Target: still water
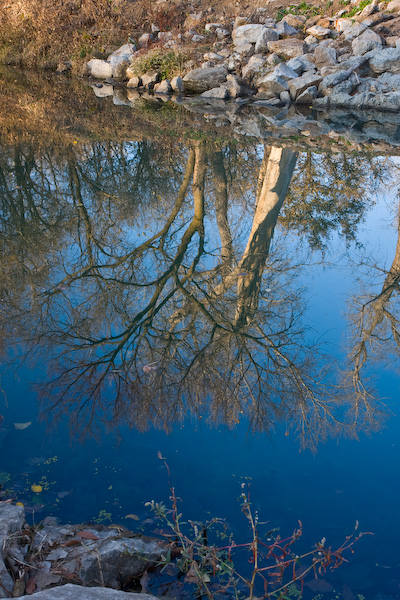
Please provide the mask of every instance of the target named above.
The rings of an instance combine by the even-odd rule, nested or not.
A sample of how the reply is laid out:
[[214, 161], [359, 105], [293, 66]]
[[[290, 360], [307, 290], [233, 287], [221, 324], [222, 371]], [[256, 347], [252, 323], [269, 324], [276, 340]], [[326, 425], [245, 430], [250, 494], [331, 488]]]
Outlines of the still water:
[[[237, 538], [248, 541], [247, 524], [238, 504], [242, 481], [250, 482], [253, 506], [270, 526], [289, 536], [301, 519], [304, 531], [298, 550], [302, 553], [325, 536], [329, 544], [339, 545], [359, 521], [361, 530], [375, 533], [360, 540], [347, 564], [325, 578], [336, 588], [325, 597], [396, 598], [400, 596], [399, 514], [400, 476], [398, 352], [400, 345], [398, 206], [399, 162], [397, 157], [304, 151], [247, 141], [211, 141], [183, 136], [178, 139], [119, 141], [109, 139], [3, 143], [0, 152], [0, 245], [1, 475], [2, 495], [24, 503], [29, 518], [35, 522], [51, 514], [66, 522], [120, 523], [139, 530], [150, 516], [145, 501], [169, 500], [168, 478], [157, 451], [167, 459], [185, 517], [200, 520], [213, 516], [224, 517]], [[31, 492], [32, 484], [43, 487], [40, 493]], [[148, 533], [157, 526], [147, 523]]]

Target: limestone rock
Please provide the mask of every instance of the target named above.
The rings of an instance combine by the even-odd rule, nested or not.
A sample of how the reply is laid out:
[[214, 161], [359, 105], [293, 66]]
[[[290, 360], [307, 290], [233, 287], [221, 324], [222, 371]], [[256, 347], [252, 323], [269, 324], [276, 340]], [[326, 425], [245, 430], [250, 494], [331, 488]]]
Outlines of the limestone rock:
[[329, 36], [331, 33], [330, 29], [325, 27], [321, 27], [320, 25], [315, 25], [313, 26], [308, 28], [306, 31], [308, 34], [313, 36], [318, 39], [323, 39]]
[[348, 28], [344, 29], [343, 34], [344, 37], [346, 41], [350, 42], [354, 39], [362, 34], [367, 28], [367, 26], [363, 23], [354, 23]]
[[127, 87], [130, 88], [136, 88], [141, 87], [142, 83], [142, 82], [141, 78], [137, 76], [132, 76], [127, 83]]
[[288, 24], [287, 21], [286, 21], [282, 19], [277, 25], [275, 29], [275, 30], [279, 35], [280, 38], [284, 39], [292, 36], [296, 36], [298, 33], [297, 29]]
[[223, 100], [225, 100], [229, 98], [229, 93], [227, 88], [225, 87], [217, 87], [208, 90], [202, 93], [200, 97], [209, 98]]
[[331, 47], [323, 46], [320, 45], [315, 48], [314, 54], [315, 64], [319, 69], [323, 66], [332, 65], [337, 64], [337, 54], [335, 49]]
[[306, 17], [302, 15], [298, 15], [288, 14], [283, 17], [283, 20], [289, 25], [293, 27], [298, 28], [302, 27], [306, 21]]
[[148, 89], [152, 89], [156, 83], [157, 83], [161, 80], [161, 76], [159, 72], [155, 71], [144, 73], [141, 78], [142, 80], [142, 85]]
[[248, 24], [248, 18], [244, 16], [237, 16], [234, 22], [233, 29], [236, 29], [241, 26], [244, 25]]
[[338, 32], [344, 32], [344, 31], [349, 29], [352, 27], [353, 23], [352, 19], [348, 18], [340, 18], [335, 22], [335, 27]]
[[216, 29], [224, 27], [222, 23], [212, 23], [210, 22], [205, 24], [205, 31], [208, 32], [212, 32], [216, 31]]
[[228, 73], [225, 67], [221, 66], [213, 67], [206, 69], [195, 69], [191, 71], [183, 78], [183, 82], [185, 90], [191, 92], [201, 93], [219, 86], [219, 85], [225, 81]]
[[273, 41], [268, 42], [268, 47], [269, 51], [274, 52], [279, 56], [286, 58], [292, 58], [304, 55], [307, 50], [307, 46], [303, 40], [295, 39], [291, 38], [289, 39]]
[[317, 94], [317, 87], [315, 86], [310, 86], [305, 90], [296, 98], [295, 103], [298, 104], [307, 104], [312, 105], [313, 101]]
[[152, 35], [149, 33], [145, 33], [141, 35], [138, 40], [139, 46], [141, 48], [147, 48], [149, 45], [152, 39]]
[[220, 40], [226, 40], [224, 39], [230, 36], [230, 32], [226, 29], [222, 28], [218, 28], [217, 30], [216, 28], [217, 39]]
[[386, 72], [393, 73], [400, 73], [400, 48], [385, 48], [383, 49], [379, 49], [374, 51], [372, 56], [369, 59], [369, 65], [373, 72], [379, 74]]
[[269, 41], [278, 40], [279, 36], [277, 32], [273, 29], [268, 28], [263, 25], [257, 24], [250, 24], [246, 25], [242, 25], [233, 30], [232, 37], [234, 46], [241, 46], [244, 44], [265, 44]]
[[304, 92], [308, 88], [314, 86], [318, 86], [322, 79], [321, 75], [314, 73], [306, 73], [296, 79], [291, 80], [289, 83], [289, 90], [291, 98], [294, 100]]
[[110, 55], [108, 57], [106, 61], [110, 63], [112, 71], [112, 77], [115, 79], [124, 79], [126, 75], [126, 70], [129, 66], [132, 60], [134, 52], [136, 51], [135, 45], [129, 43], [122, 46]]
[[166, 79], [159, 82], [161, 83], [156, 83], [153, 88], [155, 93], [160, 94], [165, 94], [169, 95], [171, 94], [173, 90], [170, 81]]
[[180, 94], [184, 92], [184, 86], [182, 78], [180, 76], [176, 76], [172, 78], [171, 83], [172, 90]]
[[97, 79], [109, 79], [112, 75], [112, 67], [110, 63], [100, 59], [91, 59], [86, 66], [87, 74]]
[[297, 72], [292, 68], [286, 64], [284, 63], [280, 63], [274, 70], [274, 74], [287, 80], [290, 80], [298, 77], [299, 76]]
[[294, 70], [299, 75], [306, 71], [315, 70], [315, 64], [313, 63], [304, 56], [299, 56], [289, 60], [286, 65]]
[[333, 86], [330, 86], [325, 83], [325, 79], [322, 81], [319, 87], [319, 90], [324, 96], [329, 95], [333, 95], [341, 93], [349, 94], [357, 87], [359, 83], [359, 79], [356, 74], [352, 73], [348, 78], [344, 80]]
[[95, 587], [89, 588], [71, 584], [66, 584], [55, 588], [20, 597], [23, 600], [105, 600], [158, 600], [153, 596], [149, 594], [124, 592], [102, 587]]
[[288, 81], [282, 77], [274, 73], [270, 73], [270, 74], [264, 77], [257, 81], [257, 87], [259, 91], [266, 92], [279, 96], [281, 92], [290, 90], [289, 89]]
[[158, 41], [163, 42], [163, 43], [173, 39], [173, 33], [170, 31], [159, 31], [157, 35], [157, 37]]
[[259, 77], [265, 74], [270, 70], [270, 66], [267, 59], [265, 57], [258, 55], [253, 55], [249, 60], [247, 64], [243, 67], [242, 72], [243, 77], [251, 80], [254, 77]]
[[400, 12], [400, 0], [391, 0], [387, 5], [386, 10], [389, 11]]
[[379, 35], [373, 31], [368, 29], [359, 36], [355, 38], [352, 42], [352, 49], [354, 55], [362, 55], [371, 50], [382, 47], [382, 41]]
[[244, 90], [240, 83], [238, 79], [235, 75], [229, 74], [225, 83], [221, 84], [221, 87], [225, 87], [228, 91], [229, 97], [232, 98], [236, 98], [244, 95]]

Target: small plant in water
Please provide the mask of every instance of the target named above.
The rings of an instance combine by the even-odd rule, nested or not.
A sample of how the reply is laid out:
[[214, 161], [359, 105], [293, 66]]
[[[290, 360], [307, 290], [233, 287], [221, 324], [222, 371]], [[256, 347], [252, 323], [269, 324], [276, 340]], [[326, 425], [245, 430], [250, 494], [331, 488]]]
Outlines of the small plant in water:
[[[250, 533], [250, 542], [237, 544], [230, 535], [226, 546], [220, 547], [208, 541], [214, 526], [224, 525], [223, 519], [214, 518], [205, 523], [183, 520], [183, 516], [178, 509], [179, 499], [171, 482], [170, 469], [165, 459], [159, 451], [158, 456], [164, 463], [169, 477], [171, 506], [167, 507], [163, 502], [150, 501], [145, 504], [168, 526], [169, 530], [166, 534], [172, 544], [162, 563], [162, 571], [172, 562], [172, 554], [176, 557], [176, 565], [184, 582], [194, 584], [198, 587], [198, 596], [207, 596], [210, 600], [224, 593], [234, 594], [235, 598], [245, 597], [249, 600], [253, 600], [261, 594], [263, 598], [286, 598], [295, 589], [299, 589], [298, 597], [300, 598], [305, 577], [311, 573], [316, 578], [339, 567], [342, 563], [347, 561], [344, 555], [347, 550], [353, 553], [353, 546], [365, 533], [358, 532], [358, 521], [353, 532], [344, 541], [337, 549], [327, 546], [325, 537], [308, 551], [300, 555], [294, 552], [293, 546], [302, 534], [302, 525], [299, 520], [299, 525], [289, 537], [282, 539], [275, 529], [261, 536], [259, 528], [267, 524], [259, 520], [258, 512], [253, 510], [250, 500], [250, 484], [242, 483], [240, 498], [241, 509], [248, 522]], [[235, 563], [242, 552], [246, 553], [250, 566], [249, 573], [242, 573]]]

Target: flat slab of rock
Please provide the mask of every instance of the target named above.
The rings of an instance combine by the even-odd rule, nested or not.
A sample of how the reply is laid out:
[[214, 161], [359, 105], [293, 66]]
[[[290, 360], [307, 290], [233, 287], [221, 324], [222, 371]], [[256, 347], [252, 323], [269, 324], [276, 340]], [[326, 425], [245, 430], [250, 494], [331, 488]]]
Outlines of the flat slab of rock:
[[268, 42], [268, 49], [270, 52], [274, 52], [279, 56], [285, 58], [294, 58], [303, 55], [307, 50], [307, 44], [303, 40], [290, 38], [288, 39], [273, 41]]
[[394, 74], [400, 73], [400, 48], [385, 48], [373, 51], [373, 55], [369, 57], [369, 65], [373, 72], [379, 74], [386, 72]]
[[264, 43], [271, 41], [278, 40], [279, 34], [274, 29], [268, 28], [263, 25], [257, 24], [245, 24], [234, 29], [232, 34], [233, 44], [236, 46], [240, 46], [244, 44], [251, 43], [251, 44]]
[[373, 31], [368, 29], [359, 36], [355, 38], [352, 42], [352, 49], [354, 55], [363, 55], [367, 52], [371, 50], [379, 48], [382, 46], [382, 42], [381, 38], [378, 34]]
[[66, 585], [43, 591], [29, 595], [25, 595], [20, 598], [26, 600], [30, 599], [37, 600], [125, 600], [158, 600], [153, 596], [148, 594], [123, 592], [102, 587], [97, 587], [89, 588], [71, 584]]
[[215, 67], [195, 69], [189, 72], [183, 79], [183, 83], [185, 90], [190, 92], [201, 93], [219, 86], [221, 83], [225, 82], [228, 72], [225, 67], [219, 66]]
[[296, 79], [291, 80], [289, 83], [289, 90], [291, 98], [295, 101], [308, 87], [318, 86], [322, 79], [321, 75], [314, 73], [306, 73]]

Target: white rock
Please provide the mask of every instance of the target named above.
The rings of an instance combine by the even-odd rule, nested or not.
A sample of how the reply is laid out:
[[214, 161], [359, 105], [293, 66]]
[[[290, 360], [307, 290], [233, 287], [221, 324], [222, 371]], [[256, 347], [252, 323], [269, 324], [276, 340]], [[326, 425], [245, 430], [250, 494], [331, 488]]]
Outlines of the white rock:
[[367, 26], [363, 23], [354, 23], [350, 28], [344, 29], [343, 33], [345, 40], [350, 42], [354, 39], [362, 34], [367, 28]]
[[278, 40], [279, 36], [277, 32], [272, 29], [268, 28], [263, 25], [250, 24], [248, 25], [242, 25], [233, 30], [232, 36], [233, 42], [235, 46], [240, 46], [244, 44], [250, 44], [265, 43], [268, 41]]
[[91, 59], [86, 66], [88, 74], [93, 77], [99, 79], [109, 79], [112, 75], [112, 68], [110, 63], [103, 60], [97, 59]]
[[328, 28], [323, 27], [318, 25], [314, 25], [314, 26], [308, 28], [306, 31], [308, 34], [313, 36], [317, 38], [318, 39], [323, 39], [327, 37], [331, 34], [331, 30]]
[[212, 32], [219, 28], [223, 28], [223, 24], [221, 23], [207, 23], [205, 26], [205, 31], [210, 32]]
[[155, 84], [153, 89], [155, 93], [160, 94], [165, 94], [169, 95], [171, 94], [173, 90], [170, 81], [166, 79], [160, 82]]
[[315, 48], [314, 54], [315, 64], [319, 69], [322, 66], [332, 65], [337, 64], [337, 57], [336, 50], [333, 48], [320, 45]]
[[289, 83], [289, 90], [291, 98], [294, 100], [299, 96], [309, 87], [316, 86], [322, 81], [322, 77], [318, 74], [314, 73], [306, 73], [296, 79], [291, 80]]
[[257, 87], [259, 91], [266, 92], [279, 96], [281, 92], [290, 90], [289, 89], [288, 81], [282, 77], [279, 76], [274, 73], [271, 73], [266, 76], [262, 78], [257, 81]]

